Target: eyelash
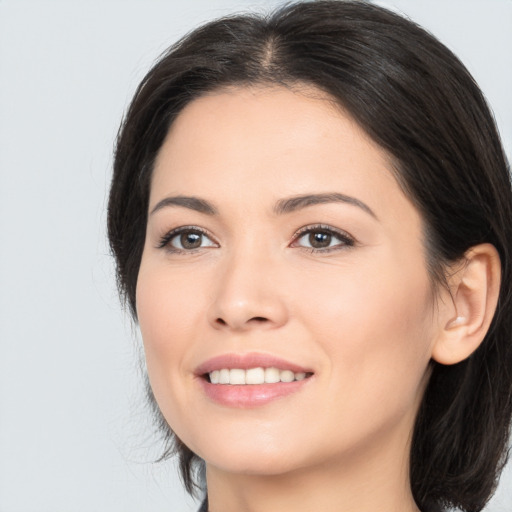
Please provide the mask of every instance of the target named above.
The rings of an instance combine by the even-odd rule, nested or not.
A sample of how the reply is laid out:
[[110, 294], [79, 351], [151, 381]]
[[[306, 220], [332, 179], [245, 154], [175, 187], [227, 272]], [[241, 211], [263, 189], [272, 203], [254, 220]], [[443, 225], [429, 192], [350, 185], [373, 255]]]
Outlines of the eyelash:
[[196, 226], [182, 226], [172, 230], [167, 233], [161, 237], [160, 241], [157, 247], [160, 249], [165, 249], [172, 253], [186, 253], [188, 254], [193, 253], [203, 248], [204, 247], [200, 247], [192, 249], [182, 249], [171, 246], [171, 242], [180, 235], [185, 234], [195, 234], [200, 235], [209, 239], [213, 244], [217, 244], [213, 239], [209, 233], [203, 229]]
[[[335, 229], [333, 227], [319, 224], [306, 226], [297, 231], [294, 235], [290, 247], [297, 247], [312, 253], [328, 253], [334, 251], [341, 250], [355, 245], [355, 240], [347, 233], [341, 230]], [[196, 234], [206, 238], [213, 243], [206, 247], [219, 246], [207, 231], [196, 226], [182, 226], [168, 232], [161, 238], [157, 248], [166, 250], [175, 254], [191, 254], [205, 247], [200, 247], [189, 249], [172, 247], [171, 242], [178, 236], [184, 234]], [[316, 232], [325, 234], [338, 240], [340, 243], [335, 245], [322, 248], [309, 247], [305, 246], [297, 245], [297, 241], [305, 236]]]
[[[328, 253], [334, 251], [345, 249], [349, 247], [353, 247], [355, 244], [354, 238], [344, 231], [336, 229], [330, 226], [318, 224], [318, 225], [306, 226], [300, 229], [294, 236], [294, 240], [291, 245], [293, 247], [298, 247], [311, 253]], [[318, 248], [295, 245], [297, 241], [304, 237], [304, 236], [313, 233], [319, 233], [326, 234], [336, 239], [341, 242], [333, 246], [322, 248]]]

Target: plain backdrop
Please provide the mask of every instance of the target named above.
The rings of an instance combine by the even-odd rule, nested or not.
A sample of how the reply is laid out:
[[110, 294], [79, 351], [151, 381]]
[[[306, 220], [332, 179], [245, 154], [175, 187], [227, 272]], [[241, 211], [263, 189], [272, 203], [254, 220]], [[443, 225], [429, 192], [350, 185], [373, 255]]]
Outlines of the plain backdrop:
[[[172, 463], [150, 464], [158, 450], [143, 402], [139, 360], [138, 335], [118, 303], [105, 231], [105, 210], [113, 141], [123, 112], [135, 88], [156, 57], [171, 43], [201, 22], [233, 11], [268, 9], [281, 1], [201, 0], [174, 1], [122, 0], [0, 0], [0, 512], [191, 512], [198, 506], [184, 493]], [[480, 84], [494, 110], [509, 158], [512, 152], [512, 0], [390, 0], [379, 3], [399, 9], [430, 30], [461, 57]], [[512, 511], [512, 471], [509, 466], [488, 512]]]

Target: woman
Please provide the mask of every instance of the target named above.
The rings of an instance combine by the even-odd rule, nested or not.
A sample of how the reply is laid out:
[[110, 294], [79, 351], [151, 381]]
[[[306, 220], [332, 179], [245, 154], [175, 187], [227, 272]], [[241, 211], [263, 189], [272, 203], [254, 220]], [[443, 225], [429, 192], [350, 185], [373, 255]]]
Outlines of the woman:
[[319, 1], [289, 5], [269, 17], [237, 16], [208, 23], [172, 47], [147, 75], [136, 94], [119, 133], [109, 205], [109, 237], [117, 262], [119, 285], [142, 332], [153, 404], [171, 443], [166, 455], [177, 452], [186, 489], [207, 485], [207, 497], [201, 510], [228, 512], [238, 510], [435, 511], [451, 505], [469, 511], [481, 510], [491, 495], [505, 459], [512, 408], [510, 283], [511, 191], [507, 165], [494, 122], [479, 89], [458, 59], [428, 33], [398, 15], [362, 2]]

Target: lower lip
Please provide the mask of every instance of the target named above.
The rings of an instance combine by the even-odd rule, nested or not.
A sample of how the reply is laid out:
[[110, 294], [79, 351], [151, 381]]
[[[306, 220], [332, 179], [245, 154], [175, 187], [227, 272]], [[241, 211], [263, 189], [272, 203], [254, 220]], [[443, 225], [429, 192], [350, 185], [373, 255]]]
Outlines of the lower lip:
[[299, 381], [295, 381], [287, 383], [282, 382], [273, 384], [249, 385], [234, 385], [212, 384], [203, 378], [199, 379], [203, 389], [208, 398], [220, 405], [237, 408], [249, 408], [261, 406], [290, 395], [299, 391], [311, 378], [311, 377]]

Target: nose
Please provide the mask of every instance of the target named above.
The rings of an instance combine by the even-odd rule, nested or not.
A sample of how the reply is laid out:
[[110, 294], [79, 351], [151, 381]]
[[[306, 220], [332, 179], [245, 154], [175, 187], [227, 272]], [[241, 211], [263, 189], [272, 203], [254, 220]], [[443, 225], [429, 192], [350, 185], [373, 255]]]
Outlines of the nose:
[[220, 329], [236, 331], [247, 331], [255, 329], [271, 329], [280, 327], [286, 323], [288, 318], [288, 312], [285, 299], [286, 291], [280, 282], [279, 275], [279, 269], [268, 260], [252, 255], [243, 255], [233, 257], [222, 263], [222, 269], [217, 273], [216, 286], [208, 314], [210, 324], [216, 329]]

